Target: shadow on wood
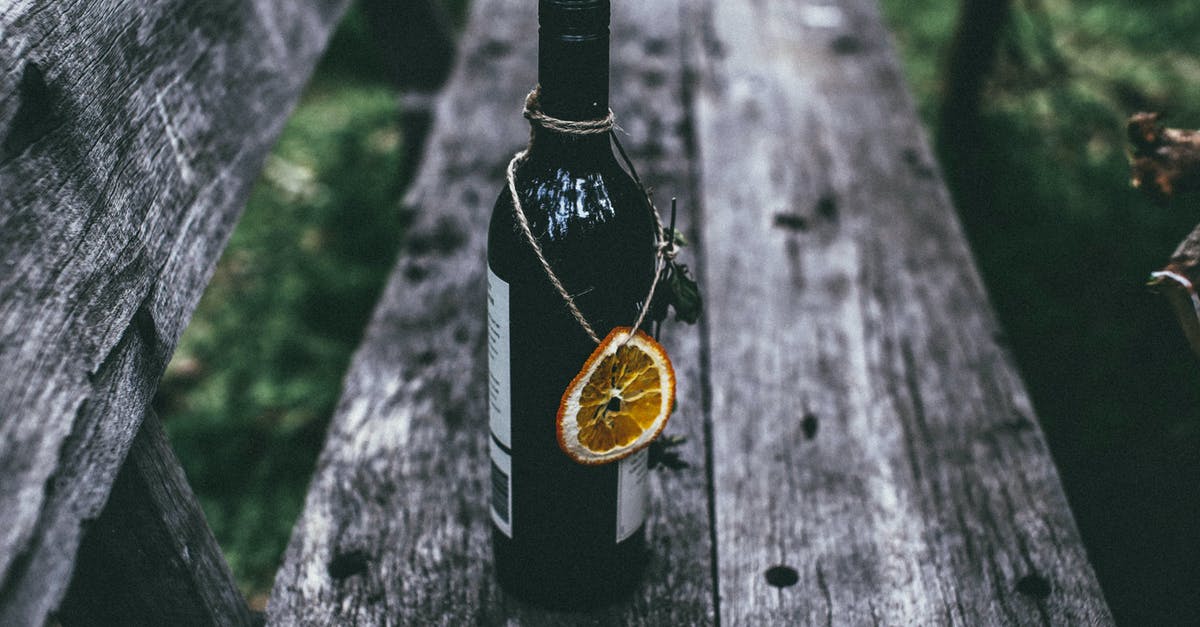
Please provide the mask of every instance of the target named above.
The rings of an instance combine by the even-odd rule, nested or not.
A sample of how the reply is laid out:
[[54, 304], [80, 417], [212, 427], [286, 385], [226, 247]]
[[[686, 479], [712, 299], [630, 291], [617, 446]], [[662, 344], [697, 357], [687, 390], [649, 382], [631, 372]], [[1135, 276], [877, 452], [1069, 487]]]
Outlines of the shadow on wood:
[[171, 448], [158, 417], [148, 412], [100, 516], [87, 525], [68, 591], [57, 617], [63, 625], [186, 626], [254, 624], [251, 616], [198, 503]]

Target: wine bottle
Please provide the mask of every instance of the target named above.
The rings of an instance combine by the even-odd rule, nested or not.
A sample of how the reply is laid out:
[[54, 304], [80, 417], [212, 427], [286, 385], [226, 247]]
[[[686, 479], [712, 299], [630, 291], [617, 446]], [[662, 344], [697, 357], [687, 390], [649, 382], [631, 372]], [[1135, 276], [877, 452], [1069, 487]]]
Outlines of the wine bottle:
[[[596, 345], [569, 311], [562, 296], [555, 290], [518, 225], [508, 189], [501, 191], [491, 218], [488, 239], [488, 297], [491, 502], [495, 567], [502, 588], [520, 598], [550, 607], [581, 607], [605, 603], [633, 589], [640, 580], [646, 556], [647, 458], [645, 449], [617, 462], [592, 467], [575, 463], [558, 447], [555, 418], [563, 394]], [[614, 326], [631, 325], [639, 313], [655, 271], [655, 223], [643, 191], [618, 164], [607, 134], [575, 135], [535, 126], [528, 153], [515, 170], [516, 191], [524, 214], [544, 255], [596, 333], [602, 337]], [[539, 59], [540, 111], [553, 118], [576, 121], [603, 119], [608, 112], [610, 2], [606, 0], [539, 0]]]

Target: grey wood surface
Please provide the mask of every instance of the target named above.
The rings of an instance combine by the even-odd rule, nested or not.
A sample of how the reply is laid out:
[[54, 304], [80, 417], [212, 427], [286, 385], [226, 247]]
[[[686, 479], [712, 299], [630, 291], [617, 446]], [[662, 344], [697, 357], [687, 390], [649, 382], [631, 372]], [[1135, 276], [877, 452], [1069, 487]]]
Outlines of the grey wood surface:
[[163, 368], [207, 280], [267, 151], [280, 129], [346, 1], [342, 0], [272, 1], [99, 0], [92, 2], [0, 1], [0, 624], [40, 624], [63, 596], [84, 525], [99, 514]]
[[56, 616], [63, 625], [177, 626], [252, 625], [252, 616], [238, 588], [156, 415], [148, 411], [99, 517], [89, 523], [78, 552], [70, 586]]
[[[697, 73], [694, 109], [701, 172], [703, 271], [709, 306], [707, 324], [717, 546], [721, 616], [731, 624], [1034, 625], [1100, 625], [1112, 623], [1026, 392], [1009, 355], [919, 122], [873, 0], [839, 0], [816, 5], [779, 0], [690, 2], [690, 57]], [[795, 570], [799, 579], [791, 586], [771, 586], [766, 572], [777, 565]]]
[[870, 0], [615, 3], [613, 104], [644, 168], [652, 171], [659, 202], [677, 192], [690, 216], [709, 311], [699, 330], [670, 326], [669, 347], [682, 376], [680, 410], [669, 429], [689, 435], [686, 472], [657, 474], [651, 535], [655, 563], [633, 600], [597, 612], [569, 615], [540, 612], [507, 599], [493, 582], [488, 543], [483, 337], [485, 231], [505, 162], [526, 136], [517, 108], [534, 75], [535, 8], [518, 0], [479, 0], [475, 4], [456, 71], [438, 104], [437, 121], [409, 201], [418, 219], [353, 364], [306, 502], [272, 593], [267, 619], [273, 624], [542, 623], [624, 624], [1111, 624], [1024, 388], [1008, 355], [875, 6]]
[[[649, 537], [653, 553], [646, 588], [626, 603], [581, 615], [543, 612], [504, 597], [494, 580], [490, 560], [490, 519], [483, 496], [487, 493], [484, 272], [487, 222], [508, 160], [529, 136], [519, 107], [536, 78], [536, 4], [519, 0], [478, 0], [473, 6], [458, 64], [439, 103], [426, 154], [407, 200], [416, 215], [398, 264], [352, 365], [306, 502], [267, 607], [270, 624], [499, 624], [512, 619], [520, 623], [697, 624], [714, 620], [700, 392], [699, 336], [695, 327], [673, 326], [666, 332], [685, 396], [667, 432], [688, 437], [682, 453], [690, 469], [656, 472]], [[612, 103], [629, 135], [628, 147], [661, 199], [677, 193], [687, 208], [689, 183], [678, 1], [618, 4], [614, 17]]]

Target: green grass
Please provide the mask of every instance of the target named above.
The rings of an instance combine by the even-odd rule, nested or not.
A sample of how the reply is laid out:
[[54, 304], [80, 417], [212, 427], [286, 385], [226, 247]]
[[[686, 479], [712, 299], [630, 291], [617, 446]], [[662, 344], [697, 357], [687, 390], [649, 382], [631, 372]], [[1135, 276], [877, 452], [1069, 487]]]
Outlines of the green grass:
[[[160, 385], [155, 404], [192, 485], [241, 587], [258, 604], [268, 591], [303, 501], [352, 352], [357, 346], [398, 249], [404, 223], [400, 200], [409, 176], [397, 89], [379, 47], [392, 35], [373, 28], [364, 9], [355, 4], [342, 19], [299, 104], [274, 147], [237, 226]], [[461, 25], [468, 3], [464, 0], [442, 0], [452, 24]]]
[[396, 94], [388, 86], [322, 76], [294, 113], [269, 159], [239, 224], [162, 382], [158, 401], [168, 432], [211, 524], [239, 581], [249, 592], [267, 589], [299, 510], [351, 352], [357, 344], [393, 258], [401, 231], [399, 204], [402, 141]]
[[[1088, 549], [1119, 623], [1170, 624], [1196, 616], [1200, 606], [1200, 583], [1191, 565], [1200, 555], [1192, 524], [1200, 513], [1195, 496], [1200, 474], [1200, 373], [1163, 298], [1143, 287], [1149, 272], [1160, 267], [1197, 220], [1196, 198], [1181, 198], [1168, 208], [1155, 207], [1130, 188], [1124, 136], [1125, 117], [1139, 109], [1165, 110], [1175, 126], [1200, 127], [1200, 60], [1188, 53], [1200, 46], [1200, 5], [1182, 0], [1147, 4], [1118, 0], [1069, 3], [1064, 0], [1018, 1], [1004, 38], [998, 66], [983, 98], [980, 171], [965, 174], [954, 190], [978, 261], [1046, 431]], [[885, 0], [883, 4], [928, 128], [936, 128], [941, 76], [958, 2], [951, 0]], [[955, 163], [954, 155], [941, 155], [944, 163]]]

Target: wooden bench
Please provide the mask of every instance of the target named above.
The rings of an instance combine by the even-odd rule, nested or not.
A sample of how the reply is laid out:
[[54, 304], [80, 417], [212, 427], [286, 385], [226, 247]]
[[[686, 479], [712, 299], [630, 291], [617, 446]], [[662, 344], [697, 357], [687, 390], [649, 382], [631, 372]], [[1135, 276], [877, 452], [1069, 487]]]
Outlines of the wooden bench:
[[[517, 108], [535, 77], [535, 6], [523, 0], [475, 0], [454, 74], [439, 99], [424, 158], [408, 197], [416, 220], [354, 362], [267, 610], [269, 624], [580, 623], [630, 624], [1111, 624], [1027, 395], [1000, 335], [873, 0], [615, 2], [612, 103], [641, 174], [662, 198], [677, 194], [708, 311], [699, 326], [667, 325], [665, 335], [679, 374], [680, 403], [668, 432], [687, 437], [681, 453], [689, 468], [654, 472], [649, 533], [652, 556], [644, 585], [626, 602], [582, 615], [551, 614], [506, 598], [492, 579], [487, 514], [483, 256], [485, 226], [508, 159], [528, 133]], [[0, 8], [0, 190], [0, 523], [0, 623], [38, 624], [60, 606], [59, 620], [79, 623], [120, 597], [124, 618], [154, 611], [178, 624], [244, 624], [250, 619], [152, 416], [142, 418], [150, 393], [245, 198], [245, 191], [343, 4], [162, 0], [149, 10], [105, 1], [122, 19], [98, 20], [103, 11], [78, 2], [62, 9]], [[129, 38], [174, 51], [158, 63], [90, 75], [114, 42]], [[103, 565], [135, 548], [152, 556], [111, 574]], [[85, 527], [109, 528], [111, 539], [89, 541], [78, 548]], [[222, 14], [239, 29], [190, 28]], [[164, 564], [161, 575], [138, 578], [137, 564]]]
[[[680, 195], [709, 309], [700, 328], [670, 325], [666, 340], [680, 370], [681, 401], [670, 430], [686, 437], [687, 470], [656, 472], [651, 523], [652, 560], [644, 588], [629, 602], [589, 616], [604, 622], [658, 624], [802, 622], [856, 624], [1096, 624], [1110, 621], [1028, 400], [1010, 359], [998, 345], [999, 332], [873, 2], [678, 2], [614, 3], [613, 104], [639, 167], [660, 196]], [[351, 369], [307, 502], [272, 594], [268, 617], [280, 624], [407, 621], [464, 624], [547, 617], [503, 597], [490, 575], [485, 469], [483, 229], [498, 191], [503, 164], [526, 135], [516, 104], [534, 80], [535, 10], [519, 0], [477, 0], [457, 70], [440, 101], [428, 151], [407, 201], [420, 216]]]
[[[346, 3], [342, 1], [276, 2], [269, 0], [103, 0], [70, 3], [25, 0], [0, 4], [0, 625], [40, 625], [61, 604], [63, 622], [138, 624], [247, 624], [251, 618], [154, 417], [143, 415], [164, 367], [201, 294], [258, 173]], [[84, 533], [94, 528], [102, 546], [79, 549]], [[119, 500], [135, 510], [104, 511], [111, 492]], [[77, 582], [76, 604], [62, 602], [74, 573]], [[134, 445], [140, 427], [149, 431]]]

